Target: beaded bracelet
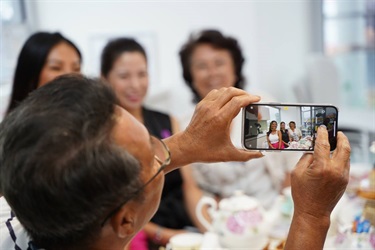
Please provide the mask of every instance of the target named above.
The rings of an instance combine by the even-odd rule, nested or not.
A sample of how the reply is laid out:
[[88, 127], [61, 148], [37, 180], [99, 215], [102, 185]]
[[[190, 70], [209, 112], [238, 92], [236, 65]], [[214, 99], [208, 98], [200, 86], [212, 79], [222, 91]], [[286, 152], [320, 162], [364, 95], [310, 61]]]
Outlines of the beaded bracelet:
[[160, 244], [162, 239], [162, 235], [163, 229], [162, 227], [158, 226], [154, 235], [153, 240], [156, 243]]

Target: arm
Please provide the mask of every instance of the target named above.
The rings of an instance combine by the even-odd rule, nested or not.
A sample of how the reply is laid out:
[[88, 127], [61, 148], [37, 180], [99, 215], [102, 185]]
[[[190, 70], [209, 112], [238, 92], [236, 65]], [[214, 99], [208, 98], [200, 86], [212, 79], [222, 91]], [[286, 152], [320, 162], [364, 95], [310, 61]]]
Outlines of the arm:
[[292, 138], [290, 131], [292, 130], [288, 130], [289, 141], [292, 142], [293, 140], [293, 136]]
[[[196, 207], [200, 199], [202, 198], [203, 194], [202, 190], [199, 187], [193, 177], [192, 169], [192, 167], [188, 165], [181, 168], [181, 172], [183, 179], [183, 188], [185, 205], [192, 221], [197, 228], [198, 228], [200, 232], [204, 232], [208, 230], [200, 223], [200, 222], [197, 217], [196, 212]], [[202, 211], [205, 218], [210, 222], [210, 218], [208, 214], [207, 209]]]
[[266, 136], [269, 147], [270, 148], [274, 149], [272, 148], [274, 148], [271, 143], [269, 139], [269, 135]]
[[277, 148], [281, 149], [281, 146], [283, 142], [282, 139], [282, 135], [280, 130], [278, 131], [279, 143], [279, 147]]
[[164, 246], [168, 243], [170, 238], [175, 235], [188, 232], [185, 230], [170, 229], [162, 227], [152, 222], [150, 222], [145, 225], [144, 229], [143, 229], [146, 234], [148, 239], [151, 239], [154, 243], [159, 244]]
[[[188, 165], [181, 168], [180, 170], [183, 181], [183, 186], [182, 186], [184, 197], [185, 206], [190, 217], [193, 223], [201, 232], [205, 232], [206, 228], [200, 223], [196, 215], [196, 205], [203, 195], [202, 191], [197, 184], [193, 177], [191, 166]], [[179, 124], [175, 118], [171, 117], [172, 129], [173, 135], [181, 130]], [[203, 211], [207, 218], [209, 218], [207, 211]]]
[[314, 154], [304, 154], [298, 163], [292, 174], [291, 185], [292, 183], [292, 195], [294, 203], [294, 213], [293, 218], [285, 248], [286, 250], [303, 249], [323, 249], [325, 239], [330, 223], [330, 216], [333, 209], [343, 194], [348, 183], [349, 169], [350, 146], [348, 141], [344, 134], [339, 132], [337, 136], [337, 147], [331, 158], [327, 131], [325, 126], [319, 127], [315, 147]]
[[212, 90], [201, 102], [197, 104], [194, 114], [190, 123], [186, 129], [164, 140], [170, 149], [172, 157], [170, 165], [166, 169], [166, 173], [180, 167], [195, 162], [208, 162], [247, 161], [251, 159], [258, 158], [264, 156], [259, 152], [251, 151], [247, 151], [235, 148], [230, 139], [230, 125], [232, 121], [240, 111], [241, 108], [251, 103], [260, 101], [260, 97], [249, 94], [242, 90], [232, 87], [228, 88], [222, 88], [218, 90]]

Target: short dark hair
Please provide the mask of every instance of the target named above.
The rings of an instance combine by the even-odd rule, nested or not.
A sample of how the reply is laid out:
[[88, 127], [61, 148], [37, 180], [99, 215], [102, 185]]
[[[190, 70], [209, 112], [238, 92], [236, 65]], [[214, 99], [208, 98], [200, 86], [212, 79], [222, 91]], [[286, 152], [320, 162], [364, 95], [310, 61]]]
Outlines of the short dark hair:
[[244, 89], [245, 79], [242, 73], [242, 68], [245, 60], [242, 53], [240, 46], [237, 40], [232, 37], [224, 36], [220, 31], [216, 30], [204, 30], [196, 34], [191, 34], [189, 40], [182, 47], [179, 53], [181, 63], [183, 72], [183, 77], [187, 85], [192, 91], [194, 95], [194, 101], [196, 102], [200, 101], [201, 97], [199, 96], [192, 83], [191, 66], [191, 57], [195, 49], [199, 45], [204, 44], [208, 44], [218, 49], [223, 49], [229, 51], [233, 61], [234, 62], [235, 72], [237, 78], [234, 87]]
[[[140, 177], [140, 163], [124, 149], [116, 144], [109, 135], [115, 122], [114, 113], [115, 95], [109, 87], [97, 81], [80, 76], [62, 76], [36, 90], [6, 117], [0, 125], [0, 177], [1, 191], [17, 217], [38, 247], [50, 249], [66, 249], [70, 247], [77, 247], [82, 249], [97, 238], [101, 228], [101, 223], [108, 213], [124, 200], [132, 197], [142, 184]], [[142, 193], [137, 198], [142, 199]]]
[[121, 55], [122, 54], [126, 52], [138, 52], [142, 54], [145, 58], [147, 62], [147, 58], [145, 50], [135, 39], [131, 38], [118, 38], [108, 42], [106, 46], [104, 48], [101, 55], [101, 72], [102, 76], [107, 77], [112, 68], [114, 63]]
[[59, 33], [37, 32], [29, 37], [23, 46], [19, 55], [14, 76], [10, 102], [7, 113], [8, 113], [17, 106], [20, 102], [26, 98], [29, 93], [37, 88], [41, 72], [50, 51], [53, 47], [62, 42], [65, 42], [75, 49], [82, 63], [82, 58], [81, 53], [75, 44]]

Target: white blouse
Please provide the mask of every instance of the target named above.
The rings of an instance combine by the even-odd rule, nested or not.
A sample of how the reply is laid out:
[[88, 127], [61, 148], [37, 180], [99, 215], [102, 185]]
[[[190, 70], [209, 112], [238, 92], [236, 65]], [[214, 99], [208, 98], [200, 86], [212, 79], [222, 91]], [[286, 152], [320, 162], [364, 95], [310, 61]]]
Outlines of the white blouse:
[[293, 132], [289, 127], [288, 132], [288, 133], [293, 140], [294, 141], [298, 142], [301, 139], [299, 138], [303, 136], [302, 135], [301, 131], [297, 128], [293, 129], [295, 130]]
[[[266, 156], [259, 159], [255, 159], [245, 162], [230, 162], [208, 163], [197, 163], [191, 164], [192, 168], [193, 176], [198, 185], [209, 195], [218, 195], [223, 198], [232, 196], [235, 190], [243, 190], [248, 195], [257, 198], [266, 209], [270, 208], [280, 193], [285, 176], [296, 164], [302, 154], [298, 152], [279, 153], [269, 152], [265, 152]], [[238, 148], [242, 148], [241, 141], [241, 112], [232, 123], [231, 135], [232, 143]], [[183, 130], [187, 126], [190, 120], [191, 116], [186, 116], [186, 118], [180, 120]]]
[[278, 133], [272, 134], [271, 132], [268, 137], [270, 141], [271, 145], [272, 144], [279, 142], [279, 138]]

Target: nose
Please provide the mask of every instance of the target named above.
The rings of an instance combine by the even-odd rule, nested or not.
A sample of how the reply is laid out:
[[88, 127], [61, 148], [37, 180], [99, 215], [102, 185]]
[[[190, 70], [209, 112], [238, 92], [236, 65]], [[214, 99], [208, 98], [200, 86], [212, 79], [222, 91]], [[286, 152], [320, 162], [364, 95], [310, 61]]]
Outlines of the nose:
[[208, 68], [208, 73], [210, 76], [214, 76], [217, 75], [218, 71], [218, 67], [214, 65], [210, 65]]
[[131, 77], [129, 80], [128, 88], [129, 87], [133, 89], [137, 89], [140, 85], [140, 80], [136, 77]]
[[70, 69], [72, 68], [67, 67], [63, 68], [62, 73], [63, 74], [70, 74], [74, 73], [74, 70]]

